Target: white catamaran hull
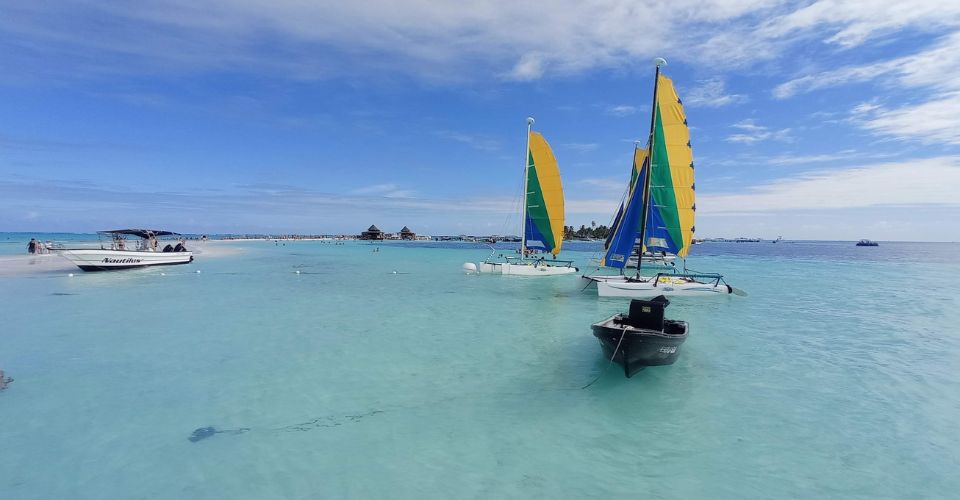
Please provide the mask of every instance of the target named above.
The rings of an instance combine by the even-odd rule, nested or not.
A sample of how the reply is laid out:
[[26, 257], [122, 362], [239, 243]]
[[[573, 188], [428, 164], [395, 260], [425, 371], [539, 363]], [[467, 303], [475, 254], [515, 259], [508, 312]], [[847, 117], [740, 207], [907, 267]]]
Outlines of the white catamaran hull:
[[645, 281], [631, 281], [624, 279], [596, 280], [598, 297], [652, 298], [660, 295], [669, 296], [704, 296], [725, 295], [733, 293], [733, 288], [723, 283], [710, 282], [706, 283], [694, 281], [686, 282], [675, 280], [656, 282], [652, 279]]
[[74, 249], [58, 252], [63, 256], [85, 271], [99, 271], [135, 268], [148, 266], [186, 264], [192, 262], [193, 258], [192, 252], [159, 252], [120, 250], [92, 249]]
[[625, 281], [626, 277], [622, 275], [591, 275], [593, 276], [582, 275], [580, 278], [580, 286], [582, 290], [591, 287], [596, 288], [597, 283], [601, 281]]
[[481, 273], [526, 276], [549, 276], [569, 274], [579, 272], [577, 268], [572, 266], [556, 265], [552, 265], [541, 263], [493, 263], [483, 262], [478, 266]]

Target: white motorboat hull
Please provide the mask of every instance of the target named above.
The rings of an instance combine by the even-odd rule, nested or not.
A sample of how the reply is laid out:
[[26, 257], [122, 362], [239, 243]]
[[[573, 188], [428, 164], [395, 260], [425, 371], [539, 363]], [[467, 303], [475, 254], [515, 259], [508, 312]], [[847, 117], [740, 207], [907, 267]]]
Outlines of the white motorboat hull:
[[63, 256], [85, 271], [101, 271], [126, 269], [160, 265], [171, 265], [186, 264], [193, 261], [193, 252], [158, 252], [123, 250], [91, 249], [71, 249], [58, 252]]
[[733, 293], [733, 288], [723, 283], [712, 282], [706, 283], [695, 281], [687, 281], [674, 278], [661, 277], [656, 283], [652, 278], [645, 281], [632, 281], [622, 277], [614, 277], [619, 279], [596, 280], [597, 292], [599, 297], [652, 298], [660, 295], [669, 296], [704, 296], [727, 295]]
[[479, 264], [478, 269], [482, 273], [524, 276], [550, 276], [570, 274], [575, 273], [580, 271], [575, 267], [566, 265], [553, 265], [541, 262], [519, 263], [506, 263], [484, 262]]

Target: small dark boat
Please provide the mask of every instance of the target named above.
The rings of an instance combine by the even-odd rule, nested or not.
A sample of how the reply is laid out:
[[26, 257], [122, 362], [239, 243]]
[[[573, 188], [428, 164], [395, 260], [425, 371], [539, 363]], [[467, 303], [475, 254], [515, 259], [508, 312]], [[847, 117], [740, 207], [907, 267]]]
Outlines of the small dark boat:
[[684, 321], [664, 319], [664, 311], [670, 300], [662, 295], [650, 300], [631, 300], [629, 315], [617, 314], [607, 319], [592, 325], [593, 333], [600, 343], [604, 356], [623, 366], [625, 377], [630, 377], [647, 366], [668, 365], [674, 363], [678, 357], [680, 348], [688, 335], [688, 324]]
[[862, 239], [856, 243], [856, 246], [864, 246], [875, 247], [880, 245], [877, 242], [866, 239]]

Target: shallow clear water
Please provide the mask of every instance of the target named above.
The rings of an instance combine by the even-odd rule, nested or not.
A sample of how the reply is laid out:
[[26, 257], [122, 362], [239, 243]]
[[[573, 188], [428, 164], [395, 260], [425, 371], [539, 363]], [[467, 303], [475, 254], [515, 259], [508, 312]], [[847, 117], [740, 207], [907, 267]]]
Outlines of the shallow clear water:
[[[676, 365], [648, 369], [628, 380], [602, 357], [589, 325], [627, 307], [627, 302], [580, 292], [575, 277], [531, 278], [462, 275], [461, 263], [482, 260], [490, 251], [471, 245], [381, 244], [379, 253], [364, 243], [244, 242], [225, 245], [242, 253], [205, 258], [187, 266], [109, 273], [40, 273], [0, 277], [0, 367], [16, 380], [0, 396], [0, 498], [437, 498], [649, 496], [655, 498], [769, 498], [773, 497], [948, 498], [960, 491], [960, 397], [959, 266], [960, 244], [881, 243], [879, 248], [856, 248], [851, 243], [707, 244], [694, 247], [691, 268], [721, 272], [750, 296], [673, 300], [667, 316], [690, 321], [691, 334]], [[188, 439], [196, 429], [211, 426], [223, 432], [195, 441]], [[568, 255], [584, 265], [592, 253], [571, 251]]]

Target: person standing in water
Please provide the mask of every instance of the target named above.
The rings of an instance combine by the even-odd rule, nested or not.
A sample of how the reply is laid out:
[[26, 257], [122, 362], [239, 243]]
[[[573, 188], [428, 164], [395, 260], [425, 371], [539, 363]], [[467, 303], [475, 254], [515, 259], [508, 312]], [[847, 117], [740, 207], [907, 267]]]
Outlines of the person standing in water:
[[33, 254], [39, 253], [37, 251], [37, 241], [35, 238], [31, 238], [27, 246], [28, 252], [28, 253]]

